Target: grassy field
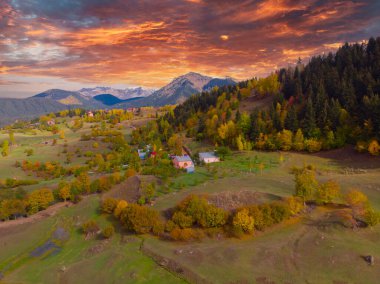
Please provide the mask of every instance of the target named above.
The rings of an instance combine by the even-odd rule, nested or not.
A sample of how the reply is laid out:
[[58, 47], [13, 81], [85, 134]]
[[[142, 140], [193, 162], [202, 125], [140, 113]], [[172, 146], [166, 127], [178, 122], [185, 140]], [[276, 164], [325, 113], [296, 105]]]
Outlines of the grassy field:
[[[371, 267], [364, 261], [363, 256], [373, 255], [377, 261], [380, 257], [380, 227], [354, 230], [341, 227], [331, 222], [329, 217], [333, 209], [319, 207], [304, 216], [276, 226], [243, 239], [227, 239], [223, 237], [187, 243], [165, 241], [151, 236], [137, 236], [128, 235], [117, 227], [117, 233], [111, 241], [98, 238], [86, 240], [80, 230], [81, 223], [92, 218], [103, 228], [114, 221], [98, 213], [100, 196], [93, 195], [85, 198], [81, 203], [60, 210], [55, 215], [36, 222], [7, 228], [0, 228], [0, 278], [6, 283], [182, 283], [180, 276], [191, 282], [234, 283], [377, 283], [380, 278], [380, 266], [378, 261]], [[365, 155], [355, 156], [347, 149], [314, 155], [298, 153], [264, 152], [234, 152], [222, 162], [206, 166], [197, 166], [194, 174], [183, 173], [169, 180], [165, 189], [158, 187], [158, 195], [154, 202], [154, 208], [160, 210], [171, 208], [190, 194], [217, 195], [223, 193], [238, 194], [242, 192], [258, 193], [260, 202], [273, 200], [294, 194], [294, 177], [291, 173], [292, 167], [313, 164], [317, 170], [317, 179], [322, 182], [332, 179], [340, 183], [342, 194], [355, 187], [367, 195], [375, 209], [380, 210], [380, 165], [379, 158], [372, 159]], [[11, 177], [22, 179], [31, 179], [36, 177], [26, 175], [21, 169], [14, 167], [15, 160], [27, 159], [33, 161], [58, 161], [64, 164], [63, 143], [67, 143], [68, 151], [74, 153], [78, 147], [83, 152], [89, 150], [100, 153], [107, 146], [101, 143], [96, 150], [89, 141], [80, 141], [80, 136], [90, 131], [90, 124], [86, 124], [77, 133], [65, 128], [65, 141], [48, 132], [39, 132], [35, 135], [15, 133], [17, 146], [13, 146], [10, 156], [0, 159], [0, 179]], [[39, 180], [39, 184], [25, 187], [28, 191], [45, 186], [55, 187], [59, 180]], [[193, 152], [212, 150], [209, 145], [192, 141], [187, 144]], [[146, 123], [146, 119], [127, 122], [122, 130], [127, 137], [132, 133], [130, 126]], [[131, 189], [135, 187], [127, 181], [117, 186], [116, 191]], [[85, 158], [73, 155], [73, 164], [84, 165]], [[29, 158], [23, 151], [32, 147], [36, 152]], [[43, 142], [58, 139], [57, 146], [47, 145]], [[147, 183], [155, 179], [149, 175], [139, 179]], [[0, 132], [0, 144], [8, 135]], [[346, 156], [356, 157], [350, 161]]]
[[[159, 266], [150, 258], [144, 255], [140, 250], [142, 239], [124, 234], [119, 234], [110, 241], [97, 239], [85, 240], [84, 236], [80, 231], [80, 224], [89, 219], [96, 220], [102, 228], [111, 222], [98, 213], [99, 201], [99, 196], [90, 196], [79, 204], [62, 210], [55, 216], [37, 223], [11, 229], [0, 229], [1, 239], [0, 269], [6, 276], [3, 283], [132, 283], [181, 283], [181, 280]], [[57, 249], [48, 249], [35, 257], [36, 250], [43, 248], [58, 229], [64, 229], [65, 233], [69, 235], [66, 240], [59, 242], [55, 240], [59, 244]]]

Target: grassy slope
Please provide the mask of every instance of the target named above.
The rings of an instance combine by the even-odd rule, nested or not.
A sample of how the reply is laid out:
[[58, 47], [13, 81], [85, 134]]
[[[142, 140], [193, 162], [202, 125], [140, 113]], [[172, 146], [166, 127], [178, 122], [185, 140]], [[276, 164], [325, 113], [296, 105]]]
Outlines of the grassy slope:
[[[5, 283], [129, 283], [178, 283], [182, 281], [160, 267], [150, 258], [140, 252], [141, 239], [131, 236], [123, 236], [123, 241], [119, 233], [110, 241], [99, 240], [95, 239], [85, 240], [79, 228], [80, 223], [90, 218], [96, 220], [101, 227], [105, 227], [109, 222], [105, 217], [98, 214], [99, 198], [94, 195], [83, 200], [79, 205], [64, 209], [58, 214], [39, 223], [30, 225], [17, 232], [2, 232], [1, 239], [0, 269], [6, 272]], [[66, 227], [70, 232], [70, 239], [64, 243], [61, 250], [55, 254], [46, 254], [40, 257], [33, 257], [29, 254], [37, 247], [46, 242], [52, 232], [57, 227]]]
[[[294, 224], [286, 224], [244, 240], [205, 240], [199, 243], [184, 244], [167, 242], [147, 237], [143, 245], [158, 254], [173, 259], [180, 265], [214, 282], [225, 283], [239, 280], [250, 282], [264, 283], [264, 278], [279, 283], [330, 283], [334, 280], [349, 283], [375, 283], [380, 276], [380, 267], [377, 261], [374, 267], [369, 266], [361, 259], [362, 255], [373, 254], [376, 260], [380, 258], [380, 225], [374, 228], [354, 231], [328, 226], [316, 226], [325, 212], [314, 212], [313, 215]], [[80, 222], [89, 218], [95, 218], [103, 227], [109, 221], [97, 214], [98, 198], [93, 196], [76, 206], [64, 209], [57, 215], [40, 222], [0, 232], [0, 271], [6, 271], [6, 283], [106, 283], [134, 283], [138, 282], [153, 283], [175, 283], [181, 280], [161, 268], [150, 258], [140, 252], [141, 239], [133, 237], [123, 237], [118, 233], [111, 242], [96, 240], [85, 241], [76, 228]], [[341, 183], [343, 192], [347, 192], [350, 188], [357, 187], [368, 195], [374, 207], [380, 210], [380, 191], [379, 168], [369, 169], [360, 174], [346, 175], [340, 167], [348, 167], [334, 160], [306, 154], [283, 153], [284, 162], [280, 163], [280, 153], [272, 153], [249, 152], [250, 153], [235, 153], [224, 162], [211, 166], [216, 168], [216, 174], [203, 167], [197, 167], [197, 172], [192, 175], [183, 174], [172, 181], [171, 193], [160, 195], [155, 204], [156, 209], [165, 209], [171, 207], [191, 193], [207, 194], [228, 191], [250, 190], [260, 192], [269, 193], [275, 196], [287, 196], [293, 193], [294, 187], [293, 176], [288, 172], [293, 165], [315, 164], [321, 174], [317, 177], [321, 181], [333, 179]], [[35, 155], [26, 159], [43, 161], [58, 160], [63, 164], [65, 155], [56, 156], [63, 148], [61, 139], [57, 146], [40, 145], [41, 141], [55, 137], [48, 133], [41, 133], [36, 136], [16, 134], [16, 141], [20, 146], [12, 150], [10, 157], [0, 159], [0, 178], [16, 176], [20, 178], [27, 178], [21, 170], [13, 167], [14, 161], [25, 159], [24, 150], [31, 147], [35, 148]], [[30, 252], [45, 242], [57, 226], [70, 227], [70, 237], [58, 254], [37, 258], [30, 258]], [[66, 130], [66, 137], [70, 152], [74, 152], [78, 145], [83, 150], [100, 151], [104, 147], [95, 150], [86, 142], [79, 142], [81, 133], [89, 131], [89, 124], [76, 133]], [[259, 163], [263, 162], [265, 166], [262, 175], [253, 162], [256, 156]], [[200, 149], [207, 150], [207, 145], [195, 144], [191, 146], [193, 152]], [[56, 184], [57, 181], [42, 181], [38, 186]], [[74, 163], [82, 163], [82, 159], [73, 156]], [[6, 138], [6, 134], [0, 134], [0, 141]], [[129, 134], [131, 129], [127, 128], [124, 134]], [[64, 266], [66, 272], [60, 272]]]
[[[150, 238], [144, 244], [153, 251], [177, 262], [199, 275], [217, 283], [228, 283], [234, 281], [241, 281], [251, 283], [254, 279], [258, 284], [265, 280], [277, 283], [331, 283], [335, 281], [339, 283], [376, 283], [380, 276], [380, 267], [378, 263], [373, 267], [367, 265], [361, 257], [369, 254], [374, 255], [377, 260], [380, 256], [380, 245], [377, 241], [380, 237], [380, 226], [370, 229], [363, 229], [355, 231], [338, 227], [323, 221], [328, 213], [318, 209], [316, 212], [294, 224], [285, 224], [263, 233], [258, 233], [256, 237], [240, 240], [213, 240], [190, 244], [165, 242]], [[222, 179], [211, 180], [199, 185], [185, 188], [178, 192], [161, 197], [156, 201], [155, 208], [164, 209], [171, 207], [190, 193], [211, 193], [225, 191], [249, 190], [269, 193], [280, 196], [288, 196], [293, 193], [294, 187], [293, 177], [289, 172], [291, 167], [295, 165], [314, 164], [319, 170], [318, 178], [321, 182], [330, 179], [337, 180], [342, 186], [342, 193], [356, 187], [368, 195], [375, 208], [380, 209], [380, 182], [377, 178], [380, 174], [379, 169], [368, 170], [364, 173], [350, 175], [342, 174], [342, 170], [336, 161], [305, 154], [288, 153], [284, 155], [285, 161], [276, 166], [275, 162], [279, 158], [279, 153], [266, 153], [252, 152], [235, 155], [216, 167], [230, 169], [229, 174]], [[264, 170], [262, 175], [258, 173], [248, 173], [243, 161], [257, 155], [263, 161], [274, 166]]]

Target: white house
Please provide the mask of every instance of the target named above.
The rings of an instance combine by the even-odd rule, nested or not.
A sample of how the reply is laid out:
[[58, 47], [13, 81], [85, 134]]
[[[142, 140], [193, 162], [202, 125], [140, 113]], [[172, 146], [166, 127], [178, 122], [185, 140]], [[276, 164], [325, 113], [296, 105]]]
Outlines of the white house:
[[220, 158], [216, 156], [213, 152], [202, 152], [204, 153], [199, 153], [199, 160], [207, 164], [208, 163], [220, 162]]

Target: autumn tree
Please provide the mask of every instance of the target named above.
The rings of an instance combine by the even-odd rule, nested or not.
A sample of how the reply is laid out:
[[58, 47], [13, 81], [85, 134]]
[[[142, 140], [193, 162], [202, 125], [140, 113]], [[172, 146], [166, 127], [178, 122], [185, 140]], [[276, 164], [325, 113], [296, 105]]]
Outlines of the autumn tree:
[[181, 202], [178, 206], [177, 210], [182, 212], [186, 215], [192, 217], [194, 223], [204, 228], [221, 227], [226, 223], [228, 214], [223, 209], [215, 207], [214, 205], [208, 203], [207, 199], [203, 197], [195, 195], [190, 195]]
[[347, 203], [350, 207], [365, 207], [368, 203], [368, 197], [364, 194], [358, 190], [354, 189], [352, 190], [346, 194], [345, 199]]
[[136, 170], [131, 168], [132, 169], [127, 169], [124, 174], [124, 177], [127, 178], [131, 177], [136, 175]]
[[16, 219], [17, 217], [25, 215], [27, 211], [26, 210], [27, 203], [23, 200], [17, 199], [6, 199], [1, 202], [0, 203], [0, 220], [6, 220], [10, 218], [14, 218]]
[[155, 231], [157, 234], [159, 230], [155, 230], [156, 228], [163, 231], [163, 225], [161, 220], [157, 211], [153, 209], [135, 204], [131, 204], [125, 208], [121, 212], [120, 217], [119, 217], [122, 224], [127, 230], [134, 232], [138, 234], [142, 234], [149, 233]]
[[295, 180], [296, 186], [295, 191], [295, 195], [302, 198], [305, 201], [303, 202], [313, 199], [315, 195], [315, 193], [318, 187], [318, 183], [315, 176], [315, 171], [306, 167], [305, 167], [301, 169], [297, 169], [295, 173]]
[[[119, 200], [117, 203], [117, 204], [113, 212], [113, 213], [116, 218], [119, 218], [121, 213], [123, 209], [127, 208], [128, 204], [128, 202], [124, 200]], [[111, 206], [112, 204], [110, 199], [108, 202], [109, 203], [108, 206]]]
[[107, 227], [103, 229], [102, 234], [105, 239], [111, 239], [115, 232], [115, 229], [113, 225], [110, 225], [108, 226]]
[[285, 151], [289, 151], [291, 149], [292, 145], [292, 138], [293, 136], [291, 131], [284, 129], [284, 130], [280, 132], [279, 139], [281, 149]]
[[331, 203], [334, 199], [335, 198], [339, 196], [340, 192], [340, 187], [338, 183], [332, 180], [330, 180], [318, 186], [316, 193], [316, 199], [317, 203], [321, 204], [322, 203]]
[[380, 153], [380, 146], [377, 140], [372, 140], [369, 145], [368, 147], [368, 151], [371, 155], [378, 156]]
[[95, 220], [89, 220], [84, 223], [83, 222], [82, 229], [83, 233], [87, 235], [91, 235], [97, 233], [99, 231], [99, 227]]
[[65, 202], [66, 202], [68, 198], [69, 200], [71, 197], [71, 190], [70, 185], [67, 184], [65, 185], [59, 189], [59, 197]]
[[364, 220], [368, 226], [372, 226], [370, 227], [377, 225], [379, 222], [380, 224], [380, 213], [371, 208], [367, 208], [367, 209], [364, 214]]
[[81, 172], [74, 182], [75, 186], [76, 186], [80, 193], [85, 193], [87, 194], [91, 192], [91, 182], [87, 172]]
[[44, 189], [36, 190], [29, 194], [27, 201], [28, 203], [28, 213], [31, 214], [37, 213], [38, 211], [46, 209], [54, 200], [53, 192], [49, 189], [45, 188]]
[[171, 219], [173, 222], [181, 228], [187, 228], [192, 226], [194, 221], [192, 217], [193, 216], [189, 216], [184, 213], [180, 211], [178, 211], [174, 213]]
[[61, 139], [65, 139], [65, 134], [64, 130], [60, 130], [59, 134], [59, 138]]
[[101, 205], [101, 209], [103, 213], [112, 214], [117, 206], [118, 204], [118, 200], [114, 198], [110, 198], [110, 197], [103, 200]]
[[243, 208], [245, 209], [240, 210], [235, 214], [233, 218], [232, 223], [233, 226], [236, 231], [241, 232], [247, 233], [249, 234], [253, 232], [254, 228], [254, 219], [253, 217], [249, 215], [249, 213], [248, 209]]
[[290, 196], [290, 197], [286, 199], [286, 201], [288, 205], [290, 212], [291, 215], [295, 215], [299, 213], [304, 207], [304, 205], [301, 198], [299, 197], [294, 196]]
[[147, 202], [150, 202], [153, 198], [155, 194], [156, 190], [156, 188], [155, 183], [150, 183], [145, 186], [144, 187], [143, 191], [143, 195]]
[[1, 153], [3, 157], [4, 157], [8, 156], [10, 151], [9, 148], [9, 142], [8, 140], [4, 140], [2, 146], [2, 151]]
[[205, 228], [221, 227], [226, 223], [228, 214], [227, 213], [227, 212], [222, 209], [212, 205], [210, 205], [206, 207], [203, 218], [200, 219], [199, 222], [200, 225]]
[[298, 129], [294, 137], [293, 144], [293, 149], [297, 151], [302, 151], [304, 148], [304, 137], [301, 129]]
[[175, 155], [182, 155], [183, 143], [183, 139], [180, 135], [176, 134], [174, 134], [174, 135], [170, 137], [168, 141], [168, 145], [172, 151], [173, 151]]

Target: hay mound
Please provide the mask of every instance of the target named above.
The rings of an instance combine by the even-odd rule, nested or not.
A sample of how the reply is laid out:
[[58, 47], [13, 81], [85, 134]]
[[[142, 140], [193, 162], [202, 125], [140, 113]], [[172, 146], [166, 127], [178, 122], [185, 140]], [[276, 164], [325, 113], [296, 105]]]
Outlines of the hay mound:
[[245, 190], [241, 191], [228, 191], [222, 192], [215, 194], [209, 195], [208, 199], [210, 203], [220, 208], [227, 210], [233, 210], [243, 206], [263, 203], [272, 200], [279, 199], [279, 197], [267, 193]]

